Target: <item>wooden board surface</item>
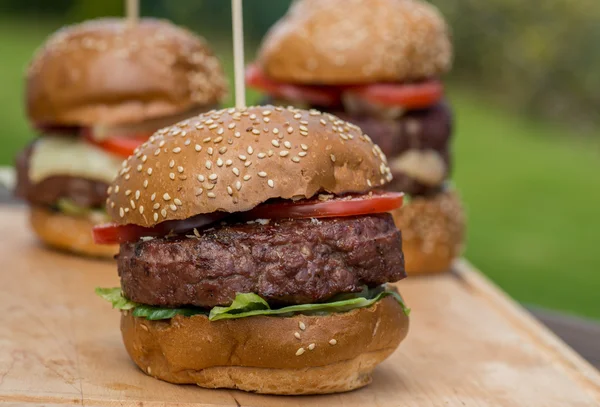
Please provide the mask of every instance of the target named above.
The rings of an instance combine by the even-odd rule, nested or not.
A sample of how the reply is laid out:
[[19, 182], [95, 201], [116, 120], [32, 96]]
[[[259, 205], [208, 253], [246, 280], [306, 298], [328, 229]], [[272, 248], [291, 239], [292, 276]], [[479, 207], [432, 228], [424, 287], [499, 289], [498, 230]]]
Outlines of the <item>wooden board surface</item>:
[[0, 401], [16, 404], [126, 406], [130, 405], [281, 406], [511, 406], [600, 406], [600, 376], [596, 370], [532, 318], [465, 262], [459, 262], [454, 273], [440, 276], [408, 279], [398, 285], [412, 309], [410, 335], [394, 355], [378, 368], [372, 385], [359, 391], [331, 396], [289, 397], [262, 396], [235, 391], [201, 389], [193, 386], [177, 386], [155, 380], [141, 373], [129, 359], [122, 345], [118, 326], [119, 314], [92, 293], [95, 286], [116, 286], [118, 282], [115, 266], [110, 262], [88, 261], [45, 250], [36, 244], [20, 209], [0, 210], [0, 314]]

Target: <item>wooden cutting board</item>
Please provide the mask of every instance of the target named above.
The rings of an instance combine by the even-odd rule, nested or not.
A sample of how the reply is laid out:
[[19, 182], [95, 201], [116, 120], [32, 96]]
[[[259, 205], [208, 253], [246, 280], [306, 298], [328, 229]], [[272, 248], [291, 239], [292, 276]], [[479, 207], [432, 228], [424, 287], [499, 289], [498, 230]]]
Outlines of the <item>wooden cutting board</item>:
[[113, 262], [89, 261], [46, 250], [38, 245], [28, 229], [23, 210], [3, 208], [0, 212], [0, 380], [0, 400], [11, 404], [123, 406], [185, 405], [220, 406], [486, 406], [600, 406], [600, 374], [465, 262], [459, 262], [452, 274], [405, 280], [398, 285], [412, 309], [410, 334], [397, 352], [377, 369], [372, 386], [342, 395], [291, 397], [262, 396], [235, 391], [202, 389], [194, 386], [176, 386], [150, 378], [136, 368], [125, 353], [119, 333], [119, 313], [92, 293], [95, 286], [115, 286], [119, 283]]

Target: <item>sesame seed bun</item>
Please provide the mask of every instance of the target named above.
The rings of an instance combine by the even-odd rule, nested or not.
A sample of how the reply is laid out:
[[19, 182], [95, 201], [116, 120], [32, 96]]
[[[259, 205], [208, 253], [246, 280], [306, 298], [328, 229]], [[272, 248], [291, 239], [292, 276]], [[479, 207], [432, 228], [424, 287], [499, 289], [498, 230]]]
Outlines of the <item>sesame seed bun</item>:
[[354, 192], [365, 192], [389, 182], [391, 175], [384, 154], [359, 128], [332, 115], [319, 112], [269, 106], [258, 106], [239, 110], [235, 108], [205, 113], [157, 132], [130, 157], [108, 191], [107, 211], [117, 224], [134, 224], [149, 227], [167, 220], [185, 219], [196, 215], [219, 211], [230, 212], [246, 211], [271, 198], [309, 198], [320, 192], [339, 194]]
[[98, 245], [93, 242], [91, 231], [95, 224], [87, 218], [70, 216], [59, 212], [52, 211], [48, 209], [36, 206], [30, 207], [30, 223], [33, 230], [40, 239], [47, 245], [54, 248], [90, 257], [109, 258], [113, 258], [119, 251], [118, 245]]
[[127, 351], [136, 364], [146, 373], [161, 380], [182, 384], [187, 383], [209, 388], [229, 388], [262, 393], [293, 395], [343, 392], [370, 384], [372, 370], [394, 351], [407, 334], [409, 321], [398, 302], [391, 297], [387, 297], [370, 307], [324, 316], [265, 317], [261, 316], [211, 322], [204, 316], [184, 317], [180, 316], [164, 321], [149, 321], [124, 312], [121, 319], [121, 329]]
[[406, 270], [409, 275], [444, 272], [449, 271], [452, 261], [462, 253], [465, 230], [465, 217], [461, 202], [455, 191], [448, 190], [431, 197], [413, 197], [410, 202], [392, 213], [397, 227], [402, 233], [403, 242], [402, 243]]
[[314, 84], [347, 84], [408, 81], [440, 75], [450, 69], [452, 57], [452, 48], [447, 27], [442, 17], [435, 7], [423, 1], [413, 0], [369, 0], [368, 7], [363, 0], [301, 0], [294, 3], [288, 12], [267, 34], [259, 54], [259, 63], [269, 77], [284, 82]]
[[221, 65], [204, 40], [191, 32], [165, 21], [150, 19], [142, 19], [133, 27], [128, 25], [124, 19], [109, 18], [89, 21], [64, 28], [52, 35], [34, 57], [28, 69], [26, 81], [27, 113], [32, 122], [44, 124], [80, 125], [133, 123], [149, 119], [185, 112], [199, 106], [209, 106], [217, 104], [226, 93], [227, 85]]

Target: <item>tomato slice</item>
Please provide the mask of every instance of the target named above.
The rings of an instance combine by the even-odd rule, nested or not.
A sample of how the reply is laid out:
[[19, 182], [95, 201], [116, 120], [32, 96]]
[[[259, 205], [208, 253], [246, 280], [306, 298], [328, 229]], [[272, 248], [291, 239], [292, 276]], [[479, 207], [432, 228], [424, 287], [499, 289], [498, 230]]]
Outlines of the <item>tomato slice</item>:
[[190, 231], [195, 228], [206, 226], [229, 216], [234, 216], [243, 221], [259, 219], [317, 218], [342, 217], [389, 212], [402, 206], [404, 193], [377, 192], [366, 195], [340, 197], [323, 200], [316, 198], [294, 202], [288, 200], [262, 204], [251, 210], [240, 214], [229, 214], [221, 212], [198, 215], [188, 219], [163, 222], [152, 228], [148, 228], [130, 224], [126, 225], [107, 224], [94, 227], [93, 232], [94, 241], [99, 244], [116, 244], [136, 241], [143, 237], [160, 237], [172, 233], [176, 234]]
[[387, 106], [401, 106], [410, 109], [419, 109], [429, 107], [435, 104], [441, 100], [443, 96], [443, 86], [440, 81], [434, 80], [424, 82], [405, 84], [383, 83], [360, 86], [347, 87], [346, 91], [357, 95], [367, 101]]
[[304, 102], [319, 106], [335, 106], [339, 104], [341, 100], [341, 89], [333, 86], [318, 86], [289, 84], [276, 81], [268, 78], [257, 64], [251, 64], [246, 69], [246, 81], [247, 85], [258, 89], [276, 98], [297, 102]]
[[312, 199], [293, 202], [288, 200], [272, 203], [266, 203], [258, 206], [242, 215], [243, 219], [256, 219], [315, 218], [342, 217], [389, 212], [402, 206], [404, 193], [380, 192], [366, 195], [339, 197], [326, 200]]
[[148, 140], [153, 133], [137, 133], [126, 136], [118, 135], [120, 136], [108, 136], [101, 140], [95, 139], [91, 131], [87, 129], [82, 130], [82, 135], [85, 140], [111, 153], [124, 157], [128, 157], [133, 154], [135, 149]]

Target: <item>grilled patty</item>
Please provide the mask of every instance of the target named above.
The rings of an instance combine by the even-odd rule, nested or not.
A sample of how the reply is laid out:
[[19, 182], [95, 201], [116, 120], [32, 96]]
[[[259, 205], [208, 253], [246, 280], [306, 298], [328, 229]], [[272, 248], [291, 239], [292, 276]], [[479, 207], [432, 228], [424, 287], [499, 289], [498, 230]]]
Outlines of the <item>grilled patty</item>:
[[395, 226], [390, 214], [373, 215], [315, 220], [310, 219], [274, 221], [264, 225], [258, 223], [226, 225], [200, 232], [198, 237], [165, 238], [122, 244], [117, 260], [123, 293], [131, 300], [144, 304], [171, 307], [189, 306], [208, 307], [230, 304], [237, 293], [256, 293], [274, 305], [323, 302], [340, 293], [357, 292], [365, 285], [374, 286], [403, 279], [405, 275], [400, 233]]
[[45, 179], [38, 183], [32, 183], [28, 175], [30, 162], [34, 146], [33, 142], [17, 156], [16, 163], [17, 180], [15, 192], [16, 195], [32, 204], [47, 206], [54, 206], [61, 199], [68, 199], [78, 206], [92, 208], [99, 208], [104, 206], [106, 201], [108, 184], [98, 181], [72, 176], [53, 176]]

